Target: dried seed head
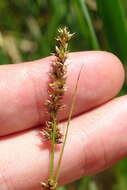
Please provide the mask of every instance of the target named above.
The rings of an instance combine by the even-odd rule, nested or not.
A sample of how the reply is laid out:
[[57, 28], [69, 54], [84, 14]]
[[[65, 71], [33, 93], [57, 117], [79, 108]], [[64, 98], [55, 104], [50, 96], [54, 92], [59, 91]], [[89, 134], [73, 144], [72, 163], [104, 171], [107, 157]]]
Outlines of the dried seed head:
[[65, 86], [66, 80], [66, 75], [67, 69], [65, 63], [68, 53], [68, 41], [72, 38], [73, 34], [70, 34], [70, 33], [66, 27], [63, 28], [59, 28], [58, 31], [58, 35], [56, 39], [57, 43], [57, 47], [56, 45], [55, 50], [54, 56], [55, 55], [57, 59], [52, 64], [52, 70], [50, 74], [50, 77], [52, 81], [49, 85], [49, 100], [47, 101], [47, 105], [49, 116], [49, 120], [50, 121], [46, 122], [46, 126], [43, 128], [41, 132], [46, 139], [49, 140], [53, 140], [53, 131], [54, 123], [56, 127], [55, 138], [55, 143], [58, 144], [62, 142], [62, 135], [58, 127], [58, 122], [57, 115], [60, 110], [63, 106], [62, 99], [66, 90]]

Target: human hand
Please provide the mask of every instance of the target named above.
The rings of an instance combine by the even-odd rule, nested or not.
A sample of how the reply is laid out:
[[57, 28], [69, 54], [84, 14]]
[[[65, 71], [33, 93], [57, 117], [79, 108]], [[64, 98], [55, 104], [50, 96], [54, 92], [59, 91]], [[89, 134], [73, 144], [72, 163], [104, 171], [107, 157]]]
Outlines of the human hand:
[[[64, 184], [88, 174], [93, 174], [103, 170], [115, 163], [127, 155], [127, 96], [116, 98], [114, 98], [121, 88], [124, 80], [124, 72], [121, 63], [114, 55], [104, 52], [95, 51], [91, 52], [87, 52], [71, 53], [68, 60], [69, 64], [68, 69], [68, 76], [67, 83], [68, 89], [63, 101], [66, 105], [70, 104], [77, 77], [82, 64], [84, 64], [78, 87], [77, 100], [74, 111], [75, 118], [71, 122], [66, 146], [63, 158], [60, 179], [60, 185]], [[48, 175], [49, 163], [49, 156], [50, 152], [39, 135], [40, 127], [36, 127], [45, 122], [46, 114], [45, 102], [48, 97], [47, 94], [48, 74], [53, 57], [49, 57], [37, 61], [20, 64], [8, 65], [0, 66], [0, 137], [0, 190], [40, 190], [41, 188], [39, 182], [41, 181], [45, 181]], [[68, 106], [59, 116], [61, 120], [66, 119]], [[56, 150], [56, 159], [58, 158], [60, 150]], [[62, 128], [66, 127], [66, 122], [61, 123]]]

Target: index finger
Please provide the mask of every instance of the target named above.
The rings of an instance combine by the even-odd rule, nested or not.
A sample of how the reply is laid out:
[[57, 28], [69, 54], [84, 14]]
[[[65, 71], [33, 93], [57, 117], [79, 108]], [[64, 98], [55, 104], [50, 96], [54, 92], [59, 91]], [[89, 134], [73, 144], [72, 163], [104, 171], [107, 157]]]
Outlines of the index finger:
[[[0, 100], [0, 134], [1, 136], [20, 131], [36, 126], [45, 122], [46, 118], [46, 110], [45, 103], [48, 98], [47, 89], [49, 78], [50, 65], [54, 59], [54, 57], [49, 57], [47, 58], [31, 62], [19, 64], [0, 66], [0, 97], [2, 97]], [[73, 92], [81, 65], [84, 64], [83, 70], [80, 79], [79, 86], [78, 84], [77, 100], [74, 111], [73, 116], [82, 113], [107, 101], [116, 95], [119, 91], [123, 83], [124, 75], [123, 68], [118, 58], [110, 53], [95, 51], [90, 52], [85, 52], [71, 53], [67, 61], [68, 62], [67, 85], [68, 89], [65, 95], [64, 100], [65, 106], [70, 104]], [[68, 111], [68, 106], [61, 112], [59, 117], [62, 120], [66, 118], [66, 114]]]

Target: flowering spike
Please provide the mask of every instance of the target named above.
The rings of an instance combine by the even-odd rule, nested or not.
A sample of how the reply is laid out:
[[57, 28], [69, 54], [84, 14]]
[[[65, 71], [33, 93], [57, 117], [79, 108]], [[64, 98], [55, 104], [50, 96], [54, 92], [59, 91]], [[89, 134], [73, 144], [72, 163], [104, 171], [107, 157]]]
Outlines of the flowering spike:
[[58, 35], [56, 39], [57, 43], [56, 48], [55, 46], [55, 51], [54, 55], [55, 55], [57, 59], [52, 64], [52, 70], [50, 74], [50, 77], [52, 81], [49, 85], [49, 99], [47, 102], [48, 111], [49, 115], [49, 121], [47, 122], [46, 123], [45, 127], [42, 129], [41, 134], [48, 140], [53, 140], [53, 128], [55, 122], [56, 128], [55, 139], [55, 143], [58, 144], [62, 142], [61, 138], [62, 138], [63, 135], [61, 133], [59, 128], [58, 127], [58, 120], [57, 115], [61, 108], [63, 108], [62, 99], [66, 90], [65, 88], [66, 78], [66, 71], [67, 73], [65, 62], [67, 58], [68, 50], [68, 41], [72, 38], [73, 34], [70, 34], [70, 33], [66, 27], [62, 28], [59, 28], [58, 31]]

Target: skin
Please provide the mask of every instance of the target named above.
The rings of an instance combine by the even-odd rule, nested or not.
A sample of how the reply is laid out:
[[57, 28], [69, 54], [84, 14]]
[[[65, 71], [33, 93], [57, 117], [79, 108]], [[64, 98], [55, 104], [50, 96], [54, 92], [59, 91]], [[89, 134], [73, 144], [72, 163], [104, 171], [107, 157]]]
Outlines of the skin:
[[[61, 171], [60, 184], [68, 183], [83, 176], [99, 172], [109, 167], [123, 158], [127, 155], [127, 102], [127, 96], [115, 98], [122, 86], [124, 81], [124, 71], [121, 63], [119, 59], [111, 53], [95, 51], [85, 52], [71, 53], [67, 61], [68, 66], [67, 83], [67, 91], [64, 98], [64, 102], [67, 106], [62, 111], [59, 115], [61, 121], [61, 128], [64, 130], [66, 126], [66, 122], [67, 114], [78, 74], [83, 63], [84, 65], [79, 82], [76, 102], [72, 120], [70, 126], [69, 133], [63, 159]], [[45, 103], [48, 97], [47, 94], [48, 74], [50, 70], [50, 65], [54, 58], [55, 57], [49, 57], [37, 61], [19, 64], [0, 66], [0, 98], [0, 129], [0, 190], [41, 190], [39, 182], [47, 180], [48, 174], [50, 149], [49, 148], [49, 144], [45, 142], [39, 133], [42, 126], [38, 127], [44, 123], [47, 118]], [[56, 151], [56, 161], [57, 161], [61, 147], [59, 145]]]

